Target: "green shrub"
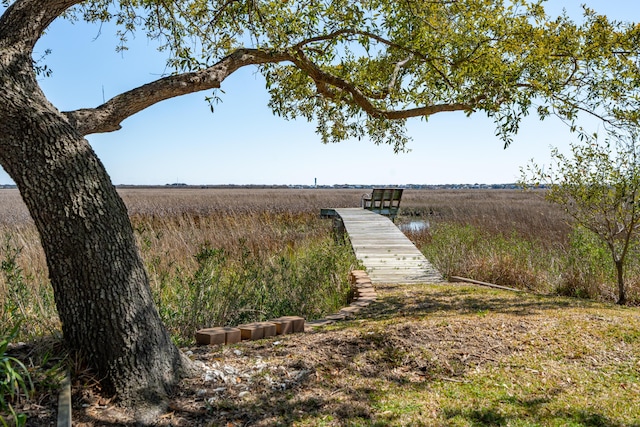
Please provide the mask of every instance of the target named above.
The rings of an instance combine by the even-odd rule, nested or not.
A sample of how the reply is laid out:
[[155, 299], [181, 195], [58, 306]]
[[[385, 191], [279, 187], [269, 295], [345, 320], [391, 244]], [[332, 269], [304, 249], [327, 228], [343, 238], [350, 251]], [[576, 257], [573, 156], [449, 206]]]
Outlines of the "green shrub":
[[477, 253], [482, 241], [483, 237], [477, 228], [467, 225], [467, 226], [450, 223], [438, 223], [430, 228], [428, 231], [430, 238], [426, 240], [430, 243], [423, 246], [421, 250], [439, 272], [446, 278], [457, 275], [464, 275], [469, 271], [472, 260], [471, 254]]
[[345, 305], [349, 299], [351, 288], [348, 282], [348, 272], [357, 263], [348, 245], [337, 244], [328, 236], [304, 244], [297, 248], [290, 246], [274, 254], [266, 255], [250, 251], [243, 240], [238, 243], [241, 249], [239, 256], [233, 257], [226, 250], [203, 245], [195, 256], [197, 267], [194, 273], [185, 275], [183, 271], [176, 271], [173, 284], [158, 288], [155, 294], [160, 313], [166, 325], [179, 342], [190, 342], [196, 330], [203, 327], [233, 325], [288, 315], [297, 315], [312, 319], [334, 311]]
[[22, 248], [13, 243], [20, 237], [5, 232], [3, 244], [0, 248], [0, 284], [4, 283], [4, 288], [0, 295], [2, 302], [2, 309], [0, 313], [0, 329], [9, 330], [16, 325], [20, 325], [16, 336], [21, 340], [26, 340], [57, 329], [59, 325], [52, 289], [49, 283], [38, 283], [27, 263], [27, 272], [20, 264], [25, 265], [25, 261]]
[[460, 276], [501, 285], [547, 293], [550, 288], [551, 278], [555, 276], [557, 254], [551, 252], [537, 242], [528, 240], [514, 232], [509, 235], [489, 232], [470, 225], [462, 225], [455, 223], [438, 223], [429, 230], [430, 237], [421, 249], [424, 254], [445, 277]]
[[610, 252], [602, 241], [594, 234], [581, 226], [575, 226], [570, 235], [570, 243], [566, 253], [564, 265], [557, 288], [557, 292], [563, 295], [594, 299], [613, 299], [615, 292], [616, 275]]
[[6, 286], [6, 290], [5, 299], [3, 307], [3, 322], [9, 329], [24, 322], [27, 317], [26, 309], [29, 305], [29, 295], [23, 271], [17, 261], [22, 250], [12, 244], [11, 236], [6, 235], [2, 249], [4, 257], [0, 263], [0, 267]]
[[[0, 334], [0, 410], [9, 413], [15, 425], [20, 426], [25, 425], [26, 421], [26, 415], [16, 413], [13, 408], [12, 404], [19, 402], [22, 397], [28, 398], [33, 390], [33, 385], [28, 371], [24, 364], [18, 359], [7, 354], [8, 347], [11, 341], [18, 335], [19, 323], [14, 328], [7, 333]], [[7, 425], [6, 420], [2, 418], [2, 424]]]
[[[416, 240], [422, 242], [421, 250], [430, 261], [445, 277], [458, 276], [543, 293], [550, 293], [599, 300], [616, 301], [616, 275], [610, 253], [602, 241], [586, 229], [577, 226], [571, 232], [567, 244], [554, 245], [515, 233], [507, 234], [487, 231], [474, 226], [455, 223], [436, 223], [427, 231], [428, 237], [420, 236]], [[634, 242], [626, 259], [625, 269], [629, 304], [640, 304], [640, 242]]]

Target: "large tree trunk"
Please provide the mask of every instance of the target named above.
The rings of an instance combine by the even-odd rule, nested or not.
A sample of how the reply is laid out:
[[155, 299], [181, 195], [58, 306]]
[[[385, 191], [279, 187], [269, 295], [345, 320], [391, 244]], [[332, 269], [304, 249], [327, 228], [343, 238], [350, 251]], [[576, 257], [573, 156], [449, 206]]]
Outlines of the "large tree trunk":
[[65, 341], [69, 349], [80, 353], [95, 371], [107, 392], [115, 393], [124, 403], [137, 404], [162, 401], [168, 390], [179, 378], [187, 364], [180, 352], [172, 342], [155, 308], [143, 263], [139, 255], [126, 208], [111, 182], [103, 166], [88, 143], [63, 115], [48, 102], [36, 83], [29, 55], [0, 50], [0, 163], [16, 183], [39, 231], [46, 258]]

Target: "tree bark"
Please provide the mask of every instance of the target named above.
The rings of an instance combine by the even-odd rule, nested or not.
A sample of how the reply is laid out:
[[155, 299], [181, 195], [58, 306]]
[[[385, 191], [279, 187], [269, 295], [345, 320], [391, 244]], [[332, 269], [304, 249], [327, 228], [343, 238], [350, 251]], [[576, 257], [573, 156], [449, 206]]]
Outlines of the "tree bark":
[[16, 183], [39, 232], [44, 250], [66, 345], [70, 350], [80, 353], [97, 374], [105, 391], [116, 394], [121, 401], [129, 405], [162, 403], [168, 391], [178, 380], [188, 364], [172, 341], [155, 308], [144, 266], [138, 251], [126, 208], [104, 168], [89, 144], [63, 114], [50, 104], [38, 86], [29, 53], [0, 47], [0, 163]]
[[617, 304], [622, 305], [626, 305], [626, 296], [624, 280], [624, 265], [623, 260], [615, 260], [615, 263], [617, 275], [618, 295], [618, 299]]

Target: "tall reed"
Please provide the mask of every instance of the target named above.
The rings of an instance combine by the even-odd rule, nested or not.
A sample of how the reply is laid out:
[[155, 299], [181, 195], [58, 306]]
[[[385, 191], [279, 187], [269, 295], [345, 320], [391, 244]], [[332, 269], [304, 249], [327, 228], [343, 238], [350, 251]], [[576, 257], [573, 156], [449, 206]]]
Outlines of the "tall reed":
[[335, 242], [329, 233], [330, 223], [321, 221], [316, 213], [299, 214], [254, 212], [243, 214], [199, 217], [185, 216], [162, 218], [138, 218], [134, 220], [144, 257], [147, 263], [153, 289], [162, 317], [176, 338], [185, 342], [192, 338], [194, 331], [201, 327], [230, 325], [288, 315], [298, 315], [308, 318], [316, 318], [340, 308], [347, 303], [351, 290], [347, 280], [348, 272], [356, 266], [356, 261], [348, 245]]
[[23, 340], [45, 334], [49, 334], [59, 329], [59, 323], [52, 291], [47, 276], [46, 264], [44, 260], [44, 255], [33, 227], [25, 226], [17, 226], [14, 230], [5, 229], [0, 232], [0, 295], [0, 303], [2, 307], [0, 314], [0, 330], [8, 330], [16, 327], [16, 336]]
[[[119, 190], [128, 207], [136, 235], [163, 318], [178, 337], [185, 337], [199, 325], [234, 322], [267, 315], [268, 307], [284, 307], [284, 302], [273, 303], [273, 289], [280, 289], [285, 280], [306, 284], [296, 289], [331, 283], [339, 289], [346, 265], [356, 263], [351, 254], [329, 241], [331, 224], [318, 218], [319, 208], [359, 206], [361, 196], [369, 189], [194, 189], [134, 188]], [[457, 275], [544, 292], [551, 292], [609, 300], [612, 279], [610, 265], [596, 241], [574, 230], [561, 209], [544, 201], [542, 192], [524, 192], [517, 190], [407, 190], [403, 194], [398, 222], [416, 220], [428, 221], [431, 227], [423, 231], [407, 232], [445, 275]], [[5, 308], [5, 327], [22, 319], [19, 339], [58, 330], [59, 326], [47, 273], [46, 263], [36, 230], [17, 191], [2, 189], [0, 195], [0, 300]], [[243, 288], [242, 297], [254, 294], [242, 287], [246, 282], [268, 290], [255, 298], [261, 304], [239, 308], [242, 316], [231, 315], [232, 308], [218, 310], [218, 315], [208, 318], [203, 314], [181, 315], [175, 307], [177, 301], [199, 308], [211, 303], [196, 303], [198, 296], [226, 292], [231, 294]], [[635, 250], [627, 270], [630, 299], [640, 302], [640, 257]], [[338, 278], [313, 276], [334, 269]], [[293, 299], [304, 300], [287, 288]], [[312, 265], [324, 266], [313, 273]], [[316, 316], [312, 310], [307, 316]]]
[[[514, 190], [463, 190], [442, 192], [438, 191], [411, 193], [414, 199], [405, 200], [400, 221], [420, 220], [427, 221], [429, 225], [426, 229], [406, 232], [445, 277], [460, 276], [537, 292], [567, 295], [615, 302], [616, 280], [612, 262], [605, 246], [587, 231], [576, 228], [560, 208], [545, 201], [541, 190], [533, 193]], [[640, 249], [635, 244], [626, 269], [630, 304], [640, 304]]]
[[[341, 193], [333, 200], [328, 192], [311, 193], [307, 192], [284, 193], [270, 190], [262, 191], [132, 189], [123, 192], [140, 249], [162, 317], [178, 342], [187, 342], [197, 328], [215, 324], [229, 324], [287, 314], [296, 314], [311, 318], [332, 311], [346, 303], [349, 292], [346, 275], [356, 262], [348, 246], [336, 244], [331, 238], [331, 222], [319, 218], [319, 207], [349, 205], [360, 196], [353, 192]], [[16, 190], [1, 190], [0, 196], [0, 246], [0, 297], [4, 310], [0, 322], [7, 328], [20, 322], [19, 340], [54, 332], [60, 329], [44, 256], [37, 233]]]

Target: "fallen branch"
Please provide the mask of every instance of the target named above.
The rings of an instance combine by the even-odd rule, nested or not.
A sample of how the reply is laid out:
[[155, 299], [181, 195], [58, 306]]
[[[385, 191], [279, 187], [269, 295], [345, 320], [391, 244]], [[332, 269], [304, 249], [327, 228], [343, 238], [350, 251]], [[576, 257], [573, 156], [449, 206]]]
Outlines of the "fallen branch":
[[525, 292], [525, 291], [518, 289], [503, 286], [490, 283], [484, 282], [462, 277], [456, 276], [451, 276], [449, 279], [454, 282], [466, 282], [488, 287], [505, 290], [517, 292]]

